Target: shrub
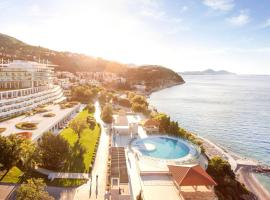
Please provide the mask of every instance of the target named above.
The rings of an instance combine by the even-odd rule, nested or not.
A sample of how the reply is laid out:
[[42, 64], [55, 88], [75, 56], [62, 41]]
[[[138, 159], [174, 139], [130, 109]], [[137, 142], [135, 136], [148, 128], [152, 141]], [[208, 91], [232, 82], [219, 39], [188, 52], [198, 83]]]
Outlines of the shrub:
[[27, 122], [23, 122], [16, 124], [15, 127], [22, 130], [33, 130], [37, 129], [37, 123]]
[[86, 109], [87, 109], [89, 113], [94, 113], [95, 111], [95, 107], [90, 101], [86, 107]]
[[40, 107], [34, 109], [35, 114], [36, 113], [43, 113], [48, 111], [48, 110], [44, 108], [38, 108]]
[[47, 113], [42, 116], [44, 117], [53, 117], [57, 115], [53, 113], [52, 113]]
[[110, 104], [108, 104], [104, 106], [101, 114], [101, 119], [106, 123], [112, 123], [113, 119], [112, 114], [113, 114], [112, 107]]
[[32, 199], [39, 200], [53, 200], [54, 198], [49, 195], [48, 192], [45, 191], [45, 186], [46, 186], [43, 180], [41, 179], [30, 179], [26, 181], [28, 182], [23, 184], [17, 189], [16, 194], [16, 199], [19, 200], [28, 200]]

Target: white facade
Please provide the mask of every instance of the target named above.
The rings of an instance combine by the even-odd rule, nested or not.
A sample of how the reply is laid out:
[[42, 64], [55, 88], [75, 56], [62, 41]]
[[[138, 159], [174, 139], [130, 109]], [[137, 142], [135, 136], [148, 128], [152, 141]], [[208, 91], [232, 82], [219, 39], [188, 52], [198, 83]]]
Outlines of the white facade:
[[0, 68], [0, 119], [11, 117], [15, 115], [23, 114], [23, 113], [33, 109], [39, 105], [54, 102], [59, 102], [64, 100], [65, 98], [63, 95], [62, 88], [59, 86], [53, 85], [53, 68], [46, 65], [34, 62], [24, 61], [15, 61], [8, 64], [2, 64]]
[[49, 65], [33, 62], [16, 60], [11, 63], [5, 64], [1, 64], [0, 71], [0, 89], [15, 89], [30, 88], [48, 85], [48, 84], [52, 84], [53, 78], [53, 68], [48, 66]]

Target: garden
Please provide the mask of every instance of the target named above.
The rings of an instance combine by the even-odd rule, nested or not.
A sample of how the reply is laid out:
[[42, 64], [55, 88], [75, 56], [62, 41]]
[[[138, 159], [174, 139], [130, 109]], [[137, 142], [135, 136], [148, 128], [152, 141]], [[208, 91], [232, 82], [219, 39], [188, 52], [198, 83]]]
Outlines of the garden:
[[42, 116], [44, 117], [53, 117], [57, 115], [53, 113], [52, 113], [47, 113]]
[[21, 122], [17, 124], [14, 126], [18, 129], [25, 130], [36, 130], [37, 128], [37, 123], [27, 122]]
[[[94, 162], [97, 149], [100, 136], [100, 128], [98, 123], [93, 128], [87, 123], [87, 119], [92, 118], [93, 114], [88, 112], [88, 110], [84, 110], [71, 122], [67, 128], [62, 131], [60, 135], [67, 140], [70, 145], [72, 149], [71, 151], [72, 153], [66, 165], [62, 171], [69, 172], [78, 172], [82, 173], [91, 171], [91, 168]], [[87, 126], [83, 129], [82, 129], [80, 133], [78, 131], [74, 132], [74, 126], [78, 125], [79, 126], [83, 126], [79, 124], [75, 124], [79, 122], [85, 122]]]

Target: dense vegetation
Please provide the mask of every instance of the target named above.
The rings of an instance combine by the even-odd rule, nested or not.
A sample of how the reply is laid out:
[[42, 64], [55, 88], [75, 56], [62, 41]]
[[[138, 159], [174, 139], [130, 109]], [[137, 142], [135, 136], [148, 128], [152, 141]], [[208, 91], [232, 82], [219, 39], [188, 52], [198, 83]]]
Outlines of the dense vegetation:
[[110, 104], [106, 104], [103, 108], [101, 114], [101, 119], [106, 123], [112, 123], [113, 121], [113, 115], [112, 117], [113, 113], [112, 106]]
[[72, 99], [72, 100], [82, 102], [80, 103], [84, 103], [93, 102], [96, 97], [97, 97], [99, 90], [99, 88], [92, 86], [85, 85], [81, 86], [73, 87], [71, 91]]
[[203, 147], [200, 145], [202, 144], [200, 140], [199, 140], [191, 133], [187, 131], [179, 126], [178, 122], [171, 120], [169, 116], [165, 114], [161, 113], [156, 113], [158, 114], [154, 114], [153, 118], [159, 122], [159, 130], [161, 133], [165, 133], [173, 136], [180, 137], [181, 137], [201, 147], [201, 150], [204, 151]]
[[27, 140], [21, 138], [16, 135], [12, 135], [7, 137], [1, 136], [0, 137], [0, 169], [2, 170], [6, 170], [6, 173], [8, 173], [10, 169], [18, 165], [20, 165], [26, 170], [32, 166], [34, 162], [33, 160], [35, 152], [35, 146], [31, 141]]
[[38, 142], [38, 148], [40, 153], [41, 161], [41, 165], [47, 169], [58, 171], [60, 171], [65, 165], [68, 160], [71, 150], [69, 143], [62, 137], [59, 135], [56, 136], [50, 133], [45, 133], [42, 137]]
[[16, 194], [16, 199], [19, 200], [53, 200], [54, 198], [48, 194], [49, 193], [45, 191], [45, 186], [46, 186], [43, 180], [41, 179], [30, 179], [25, 183], [23, 184], [17, 189]]
[[252, 194], [246, 189], [244, 185], [237, 181], [234, 173], [231, 169], [231, 168], [230, 164], [226, 161], [219, 157], [214, 157], [209, 161], [207, 171], [213, 178], [216, 182], [218, 186], [215, 186], [215, 192], [219, 199], [220, 200], [239, 200], [250, 199], [254, 199]]
[[184, 83], [184, 81], [182, 77], [173, 71], [167, 68], [161, 66], [151, 65], [146, 65], [148, 66], [143, 66], [136, 68], [129, 68], [126, 72], [126, 76], [131, 83], [133, 82], [137, 83], [138, 82], [145, 83], [148, 89], [149, 88], [158, 87], [163, 85], [167, 83], [167, 82], [180, 83]]
[[146, 115], [147, 115], [151, 112], [148, 109], [148, 105], [149, 105], [146, 98], [145, 97], [145, 96], [134, 94], [136, 93], [130, 92], [128, 94], [128, 98], [130, 102], [131, 106], [131, 110], [134, 112], [138, 112], [142, 113]]

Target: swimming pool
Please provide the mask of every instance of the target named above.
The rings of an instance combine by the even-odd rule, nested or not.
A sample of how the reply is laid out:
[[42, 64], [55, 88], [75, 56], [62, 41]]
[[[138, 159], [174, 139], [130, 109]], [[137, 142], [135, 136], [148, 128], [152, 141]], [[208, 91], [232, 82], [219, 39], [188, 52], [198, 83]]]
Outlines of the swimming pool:
[[142, 155], [150, 157], [169, 160], [174, 159], [181, 159], [186, 157], [190, 155], [194, 156], [198, 155], [198, 153], [195, 147], [187, 142], [183, 140], [177, 138], [162, 136], [151, 136], [143, 139], [139, 139], [132, 142], [132, 147], [139, 151]]

